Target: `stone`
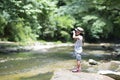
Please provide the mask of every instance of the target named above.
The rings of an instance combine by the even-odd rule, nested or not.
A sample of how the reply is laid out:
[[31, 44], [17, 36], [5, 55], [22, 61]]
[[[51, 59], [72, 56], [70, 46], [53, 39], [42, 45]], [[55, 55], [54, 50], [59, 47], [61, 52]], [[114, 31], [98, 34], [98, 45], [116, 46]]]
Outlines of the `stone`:
[[112, 78], [111, 78], [107, 76], [94, 73], [90, 73], [80, 72], [74, 73], [68, 70], [57, 70], [53, 73], [55, 74], [52, 76], [51, 80], [116, 80]]
[[98, 63], [98, 62], [92, 59], [88, 59], [90, 60], [88, 61], [90, 65], [97, 65]]
[[118, 72], [107, 70], [101, 71], [103, 70], [97, 72], [100, 74], [105, 75], [110, 77], [116, 80], [120, 80], [120, 72]]
[[114, 71], [120, 72], [120, 64], [119, 67]]

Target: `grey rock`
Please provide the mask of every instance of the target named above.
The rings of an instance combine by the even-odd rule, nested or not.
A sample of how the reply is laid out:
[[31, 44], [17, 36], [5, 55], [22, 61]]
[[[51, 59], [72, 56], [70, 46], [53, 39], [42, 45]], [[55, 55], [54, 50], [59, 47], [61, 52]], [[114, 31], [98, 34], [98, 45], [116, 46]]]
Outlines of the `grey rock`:
[[93, 65], [97, 65], [98, 63], [98, 62], [92, 59], [89, 59], [88, 63], [89, 61], [89, 64]]
[[51, 80], [115, 80], [107, 76], [103, 75], [101, 75], [93, 73], [87, 73], [83, 72], [73, 73], [71, 71], [67, 70], [59, 70], [55, 71], [53, 76], [52, 76]]
[[105, 75], [110, 77], [116, 80], [120, 80], [120, 72], [118, 72], [107, 70], [101, 71], [103, 70], [97, 72], [100, 74]]

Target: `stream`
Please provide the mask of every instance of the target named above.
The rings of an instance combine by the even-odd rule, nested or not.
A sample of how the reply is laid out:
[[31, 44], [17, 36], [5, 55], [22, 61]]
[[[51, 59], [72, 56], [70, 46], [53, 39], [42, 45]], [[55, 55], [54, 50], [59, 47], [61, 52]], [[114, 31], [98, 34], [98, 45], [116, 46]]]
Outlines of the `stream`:
[[[68, 46], [66, 47], [59, 47], [53, 48], [31, 52], [26, 52], [7, 54], [0, 53], [0, 80], [50, 80], [51, 76], [52, 78], [53, 72], [54, 70], [62, 68], [69, 69], [73, 68], [73, 67], [75, 64], [75, 59], [73, 55], [73, 46]], [[88, 47], [84, 47], [84, 52], [83, 61], [88, 61], [90, 58], [98, 61], [107, 60], [109, 61], [110, 58], [109, 53], [110, 52], [102, 50], [100, 47], [94, 47], [86, 46]], [[84, 68], [83, 71], [85, 71]]]

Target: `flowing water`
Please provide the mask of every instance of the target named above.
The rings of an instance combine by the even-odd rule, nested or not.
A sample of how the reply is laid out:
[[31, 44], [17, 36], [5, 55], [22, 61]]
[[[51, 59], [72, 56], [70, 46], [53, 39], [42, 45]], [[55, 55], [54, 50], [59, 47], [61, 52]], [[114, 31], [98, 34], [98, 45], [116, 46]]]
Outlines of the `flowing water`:
[[[55, 48], [47, 49], [41, 51], [41, 50], [34, 52], [26, 52], [18, 53], [0, 54], [0, 80], [50, 80], [53, 74], [53, 71], [60, 68], [70, 69], [71, 68], [75, 65], [75, 58], [74, 58], [72, 53], [73, 51], [73, 47], [69, 46], [70, 47], [59, 47]], [[89, 58], [93, 58], [97, 60], [103, 59], [102, 55], [108, 53], [108, 52], [103, 51], [99, 49], [97, 51], [97, 49], [95, 46], [96, 50], [89, 49], [87, 48], [84, 50], [85, 54], [88, 57], [84, 57], [84, 60], [88, 60]], [[95, 55], [89, 55], [92, 53], [99, 53]]]
[[[27, 52], [7, 54], [2, 54], [1, 52], [0, 57], [0, 80], [26, 80], [28, 79], [24, 77], [29, 77], [28, 80], [38, 80], [37, 78], [39, 78], [39, 80], [48, 80], [50, 80], [45, 78], [49, 78], [51, 77], [53, 73], [52, 73], [54, 69], [55, 68], [60, 67], [55, 63], [58, 63], [63, 64], [59, 62], [63, 62], [67, 60], [71, 60], [73, 59], [71, 55], [72, 49], [71, 47], [58, 47], [60, 48], [55, 48], [34, 52]], [[48, 77], [45, 76], [47, 75]], [[33, 76], [34, 75], [36, 76]]]

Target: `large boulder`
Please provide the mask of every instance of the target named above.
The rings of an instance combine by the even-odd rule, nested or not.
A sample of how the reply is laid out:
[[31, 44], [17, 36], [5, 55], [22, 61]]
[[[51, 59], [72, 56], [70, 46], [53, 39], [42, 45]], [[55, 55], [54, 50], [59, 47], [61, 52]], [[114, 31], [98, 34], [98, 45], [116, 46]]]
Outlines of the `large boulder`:
[[56, 72], [55, 70], [53, 77], [52, 76], [51, 80], [114, 80], [114, 79], [107, 76], [97, 74], [93, 73], [88, 73], [82, 72], [74, 73], [68, 70], [57, 70]]
[[120, 72], [118, 72], [107, 70], [103, 70], [105, 71], [100, 71], [97, 73], [104, 75], [106, 75], [115, 79], [116, 80], [120, 80]]

